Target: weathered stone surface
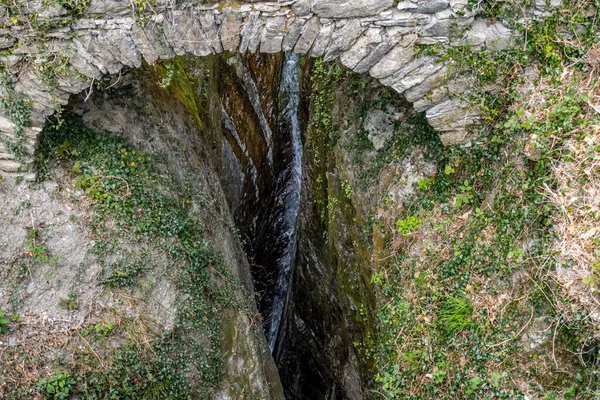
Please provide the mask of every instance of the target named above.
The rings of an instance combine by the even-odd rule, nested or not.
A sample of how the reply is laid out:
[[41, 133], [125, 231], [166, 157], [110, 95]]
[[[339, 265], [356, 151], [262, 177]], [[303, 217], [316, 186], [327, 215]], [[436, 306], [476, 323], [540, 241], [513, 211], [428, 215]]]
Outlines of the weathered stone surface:
[[414, 56], [414, 51], [412, 47], [406, 47], [396, 46], [376, 64], [371, 68], [370, 73], [371, 76], [377, 79], [382, 79], [392, 75], [409, 62]]
[[394, 11], [389, 18], [383, 19], [376, 22], [376, 25], [385, 26], [397, 26], [414, 28], [414, 27], [427, 25], [432, 22], [433, 18], [435, 18], [430, 15], [426, 14], [407, 12], [399, 11]]
[[406, 98], [409, 102], [414, 102], [419, 99], [424, 97], [434, 90], [438, 88], [444, 84], [446, 79], [447, 73], [447, 66], [441, 65], [439, 70], [430, 75], [426, 78], [420, 83], [412, 87], [408, 90], [404, 94]]
[[370, 54], [373, 49], [383, 40], [382, 32], [383, 32], [382, 28], [370, 28], [362, 35], [350, 49], [342, 54], [340, 58], [341, 63], [351, 69], [355, 68], [357, 64]]
[[415, 64], [419, 66], [412, 68], [406, 68], [405, 72], [391, 87], [398, 92], [401, 93], [422, 83], [429, 77], [441, 70], [444, 66], [441, 64], [437, 63], [435, 59], [428, 57], [415, 60]]
[[441, 132], [452, 132], [452, 136], [446, 136], [446, 140], [453, 138], [454, 142], [451, 144], [457, 144], [466, 143], [468, 140], [466, 133], [464, 130], [462, 136], [457, 133], [476, 122], [478, 118], [478, 113], [472, 105], [461, 99], [448, 99], [427, 110], [426, 115], [432, 127]]
[[485, 44], [489, 49], [496, 50], [504, 50], [511, 47], [514, 43], [514, 35], [512, 31], [501, 23], [497, 22], [486, 30], [486, 35]]
[[252, 12], [249, 16], [244, 22], [244, 25], [242, 31], [242, 37], [239, 48], [239, 53], [244, 53], [248, 51], [254, 53], [257, 51], [260, 44], [262, 33], [264, 23], [261, 17], [259, 12]]
[[222, 46], [225, 51], [233, 51], [237, 50], [240, 43], [240, 35], [242, 27], [242, 18], [238, 14], [234, 13], [227, 13], [224, 18], [220, 27], [220, 35]]
[[426, 95], [420, 98], [413, 103], [413, 106], [417, 112], [422, 112], [446, 100], [450, 97], [456, 95], [468, 92], [474, 83], [474, 78], [462, 78], [458, 79], [453, 79], [445, 85], [435, 89]]
[[335, 22], [331, 22], [322, 26], [319, 33], [313, 44], [309, 53], [310, 57], [318, 57], [322, 56], [329, 45], [332, 33], [335, 28]]
[[294, 52], [302, 54], [306, 54], [310, 50], [320, 31], [321, 25], [319, 18], [315, 16], [310, 19], [304, 26], [301, 34], [294, 48]]
[[178, 55], [182, 55], [188, 53], [197, 56], [205, 56], [213, 53], [209, 43], [209, 39], [204, 36], [199, 20], [193, 16], [186, 13], [179, 13], [174, 15], [173, 21], [166, 21], [162, 24], [166, 41], [173, 47], [174, 52]]
[[299, 0], [293, 4], [292, 8], [296, 16], [307, 16], [311, 14], [312, 14], [312, 8], [314, 0]]
[[[140, 66], [142, 57], [150, 64], [179, 55], [205, 56], [226, 51], [276, 53], [282, 51], [293, 51], [315, 57], [323, 55], [327, 62], [339, 58], [342, 64], [360, 73], [369, 73], [384, 84], [404, 93], [408, 100], [414, 102], [416, 110], [427, 110], [429, 119], [438, 130], [458, 132], [477, 118], [474, 110], [467, 112], [468, 118], [457, 118], [464, 110], [452, 110], [456, 105], [452, 95], [469, 90], [462, 85], [457, 90], [445, 77], [446, 66], [436, 63], [433, 57], [416, 57], [413, 45], [448, 42], [452, 45], [470, 44], [475, 49], [486, 47], [492, 50], [506, 49], [514, 44], [515, 33], [498, 21], [476, 19], [468, 8], [469, 0], [406, 0], [398, 2], [395, 8], [393, 0], [304, 0], [231, 2], [205, 5], [193, 3], [175, 4], [167, 0], [158, 0], [143, 18], [125, 0], [92, 0], [82, 16], [68, 27], [60, 26], [45, 33], [45, 51], [29, 38], [36, 34], [31, 27], [12, 23], [0, 6], [0, 23], [7, 28], [0, 29], [0, 49], [7, 49], [10, 54], [0, 57], [3, 64], [12, 74], [19, 92], [32, 101], [32, 125], [41, 127], [57, 105], [67, 101], [69, 95], [87, 88], [90, 81], [104, 74], [118, 74], [126, 66], [136, 68]], [[49, 88], [31, 72], [36, 64], [23, 64], [24, 57], [39, 63], [47, 58], [44, 52], [69, 57], [69, 66], [82, 76], [57, 77], [54, 88]], [[61, 16], [66, 12], [63, 7], [45, 7], [42, 0], [31, 0], [23, 14], [38, 13], [38, 18]], [[528, 15], [544, 13], [561, 4], [562, 0], [551, 0], [549, 7], [543, 0], [536, 0], [534, 9]], [[465, 36], [453, 37], [454, 26], [466, 30]]]
[[319, 16], [325, 18], [344, 18], [361, 17], [375, 15], [389, 8], [393, 5], [393, 0], [314, 0], [312, 8], [313, 12]]
[[395, 122], [404, 115], [390, 106], [383, 110], [374, 108], [369, 110], [365, 118], [364, 127], [367, 132], [367, 136], [376, 150], [382, 149], [387, 141], [392, 137], [395, 132]]
[[290, 51], [294, 49], [299, 38], [302, 33], [306, 20], [302, 18], [293, 17], [288, 21], [287, 28], [287, 33], [284, 37], [282, 44], [282, 51]]
[[427, 1], [427, 2], [419, 4], [418, 8], [418, 12], [422, 13], [426, 13], [433, 14], [441, 11], [445, 9], [449, 6], [449, 2], [445, 1]]
[[383, 36], [382, 41], [365, 57], [354, 67], [354, 71], [360, 73], [366, 73], [388, 53], [393, 48], [403, 39], [400, 30], [397, 28], [393, 27], [385, 30]]
[[263, 53], [276, 53], [281, 52], [282, 48], [282, 44], [284, 35], [285, 21], [284, 17], [275, 17], [267, 19], [261, 40], [260, 51]]
[[351, 19], [349, 20], [344, 20], [336, 21], [335, 29], [329, 42], [329, 47], [328, 47], [324, 57], [325, 61], [331, 61], [339, 57], [340, 54], [348, 49], [364, 31], [366, 29], [361, 24], [360, 19]]
[[100, 15], [104, 17], [109, 16], [123, 16], [128, 15], [130, 16], [134, 14], [134, 11], [131, 7], [131, 3], [126, 1], [114, 0], [91, 0], [86, 12], [92, 15]]
[[199, 16], [200, 22], [204, 36], [207, 40], [207, 44], [211, 48], [213, 53], [222, 53], [223, 51], [222, 45], [217, 32], [215, 17], [212, 13], [204, 13]]

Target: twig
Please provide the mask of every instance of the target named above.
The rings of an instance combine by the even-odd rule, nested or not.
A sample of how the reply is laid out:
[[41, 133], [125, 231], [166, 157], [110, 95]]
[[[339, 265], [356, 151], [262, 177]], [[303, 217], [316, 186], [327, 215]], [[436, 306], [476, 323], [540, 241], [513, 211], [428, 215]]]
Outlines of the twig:
[[88, 102], [87, 101], [91, 95], [93, 91], [93, 86], [95, 81], [95, 77], [93, 77], [90, 85], [89, 90], [84, 100], [84, 102]]
[[556, 324], [553, 336], [552, 347], [552, 357], [555, 364], [557, 370], [559, 370], [559, 366], [556, 359], [555, 354], [555, 344], [557, 329], [561, 321], [561, 320], [560, 316]]
[[99, 356], [94, 350], [86, 339], [78, 332], [76, 332], [77, 334], [82, 340], [86, 346], [94, 355], [98, 360], [99, 361], [102, 368], [104, 368], [104, 364], [102, 360]]

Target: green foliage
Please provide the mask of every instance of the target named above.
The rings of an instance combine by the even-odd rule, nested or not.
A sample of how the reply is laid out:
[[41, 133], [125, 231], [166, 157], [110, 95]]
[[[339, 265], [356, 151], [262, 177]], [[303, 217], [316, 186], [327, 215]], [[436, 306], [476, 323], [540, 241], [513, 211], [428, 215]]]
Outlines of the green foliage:
[[25, 248], [27, 251], [32, 263], [36, 264], [37, 263], [54, 264], [58, 262], [59, 258], [58, 256], [52, 257], [49, 254], [47, 247], [43, 245], [38, 245], [35, 240], [38, 239], [38, 235], [39, 231], [36, 229], [30, 229], [28, 232], [28, 238], [25, 243]]
[[26, 143], [25, 130], [30, 124], [29, 118], [31, 109], [31, 103], [20, 96], [14, 90], [11, 78], [7, 72], [0, 67], [0, 99], [0, 108], [8, 117], [15, 126], [13, 139], [5, 139], [6, 149], [20, 161], [24, 161], [26, 154], [25, 141]]
[[465, 391], [466, 394], [470, 395], [474, 393], [481, 384], [483, 382], [481, 378], [477, 376], [468, 380], [468, 385]]
[[159, 81], [159, 86], [163, 88], [163, 89], [167, 89], [176, 78], [178, 73], [177, 70], [172, 62], [167, 62], [164, 64], [165, 68], [165, 73], [160, 82]]
[[123, 267], [119, 267], [112, 269], [111, 274], [105, 279], [101, 283], [107, 287], [113, 288], [133, 286], [135, 278], [141, 276], [145, 270], [145, 264], [143, 260], [128, 264]]
[[8, 327], [9, 319], [6, 318], [6, 316], [5, 312], [0, 310], [0, 334], [3, 334], [7, 332], [8, 331]]
[[100, 323], [100, 322], [88, 328], [84, 328], [81, 333], [85, 336], [92, 334], [102, 336], [108, 336], [114, 331], [115, 327], [114, 322]]
[[460, 192], [456, 195], [455, 200], [455, 206], [459, 208], [472, 202], [474, 196], [473, 193], [473, 188], [470, 184], [468, 180], [465, 180], [459, 188]]
[[42, 378], [38, 381], [37, 388], [38, 392], [46, 399], [63, 400], [69, 398], [72, 393], [73, 386], [75, 385], [75, 380], [70, 374], [59, 371], [56, 371], [52, 377]]
[[476, 331], [480, 328], [473, 318], [474, 311], [472, 306], [468, 299], [464, 297], [458, 297], [448, 296], [442, 305], [438, 313], [438, 319], [442, 327], [450, 334], [462, 331], [467, 329]]
[[60, 6], [64, 7], [70, 17], [75, 18], [82, 18], [86, 9], [90, 4], [90, 0], [52, 0], [55, 6]]
[[435, 181], [433, 178], [422, 178], [417, 182], [417, 186], [419, 190], [424, 191], [428, 191], [433, 185]]
[[106, 337], [110, 335], [115, 329], [115, 325], [112, 321], [107, 323], [97, 323], [90, 327], [82, 329], [82, 334], [85, 336], [92, 334]]
[[417, 215], [411, 215], [403, 219], [396, 221], [396, 226], [398, 230], [403, 236], [407, 236], [407, 235], [416, 231], [421, 225], [421, 221]]
[[79, 305], [77, 299], [78, 297], [76, 292], [72, 291], [70, 291], [67, 298], [60, 299], [59, 304], [59, 306], [69, 311], [77, 310], [79, 309]]

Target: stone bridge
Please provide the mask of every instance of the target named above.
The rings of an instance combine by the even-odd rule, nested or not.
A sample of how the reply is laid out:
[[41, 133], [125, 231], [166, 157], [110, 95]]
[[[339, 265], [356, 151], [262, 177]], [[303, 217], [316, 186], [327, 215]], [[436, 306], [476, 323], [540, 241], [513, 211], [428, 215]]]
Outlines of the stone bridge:
[[418, 44], [448, 43], [459, 45], [470, 43], [474, 48], [504, 49], [511, 44], [512, 32], [500, 22], [491, 22], [477, 18], [468, 7], [468, 0], [334, 0], [300, 0], [243, 2], [235, 1], [213, 3], [167, 0], [29, 0], [0, 3], [0, 61], [2, 65], [0, 128], [0, 169], [6, 172], [28, 171], [39, 134], [47, 117], [68, 102], [69, 96], [92, 89], [94, 81], [107, 74], [119, 74], [124, 67], [140, 68], [143, 59], [150, 64], [179, 55], [204, 56], [226, 52], [253, 52], [273, 53], [291, 51], [331, 61], [338, 60], [353, 72], [366, 73], [405, 96], [418, 111], [425, 111], [430, 124], [439, 132], [444, 143], [459, 143], [465, 140], [466, 130], [477, 118], [477, 110], [459, 96], [469, 90], [469, 80], [452, 80], [445, 64], [418, 50]]

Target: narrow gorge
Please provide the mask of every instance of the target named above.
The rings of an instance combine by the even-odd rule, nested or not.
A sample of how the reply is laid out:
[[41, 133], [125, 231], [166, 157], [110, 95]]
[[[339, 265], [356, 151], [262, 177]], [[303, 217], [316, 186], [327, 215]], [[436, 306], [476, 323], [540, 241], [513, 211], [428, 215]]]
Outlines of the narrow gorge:
[[13, 400], [106, 399], [314, 400], [425, 399], [600, 399], [600, 227], [600, 85], [600, 4], [590, 0], [562, 1], [377, 0], [191, 1], [13, 0], [0, 4], [0, 398]]

